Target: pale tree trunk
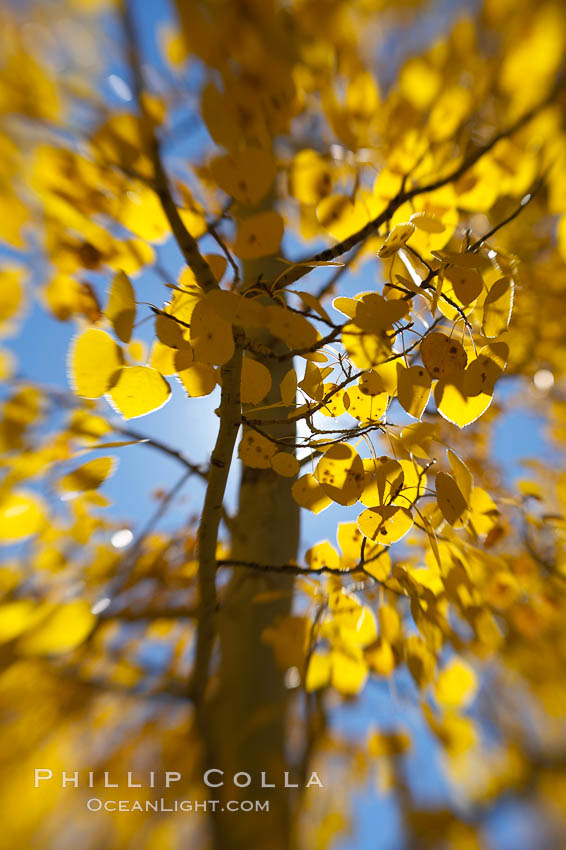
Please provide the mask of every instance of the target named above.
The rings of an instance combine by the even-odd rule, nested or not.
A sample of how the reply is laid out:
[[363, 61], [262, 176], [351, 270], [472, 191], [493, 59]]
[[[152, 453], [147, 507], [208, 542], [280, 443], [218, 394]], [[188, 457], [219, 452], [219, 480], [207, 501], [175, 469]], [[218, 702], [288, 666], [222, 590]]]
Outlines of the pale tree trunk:
[[[289, 771], [291, 781], [296, 781], [286, 753], [286, 724], [287, 692], [284, 682], [284, 671], [277, 668], [272, 647], [261, 640], [264, 629], [292, 609], [293, 576], [260, 573], [244, 568], [236, 568], [223, 598], [217, 619], [220, 649], [218, 688], [210, 706], [207, 763], [224, 771], [227, 784], [218, 790], [218, 798], [224, 803], [231, 799], [269, 801], [269, 812], [216, 812], [212, 818], [215, 850], [287, 850], [291, 840], [290, 808], [294, 792], [282, 788], [285, 771]], [[296, 558], [299, 540], [299, 510], [291, 495], [292, 480], [279, 476], [271, 470], [243, 467], [240, 487], [238, 511], [232, 532], [231, 555], [234, 559], [263, 564], [282, 564]], [[282, 362], [266, 357], [262, 361], [271, 372], [272, 389], [264, 404], [280, 401], [280, 382], [293, 364], [288, 360]], [[256, 280], [260, 272], [269, 281], [276, 263], [264, 259], [259, 269], [257, 263], [246, 263], [242, 273], [246, 282]], [[265, 331], [258, 331], [254, 337], [258, 342], [276, 352], [286, 351], [285, 347]], [[252, 784], [246, 788], [234, 788], [230, 778], [241, 770], [252, 775]], [[275, 437], [294, 436], [296, 427], [291, 425], [265, 427]], [[255, 418], [281, 418], [286, 414], [283, 408], [253, 414]], [[261, 788], [261, 773], [278, 788]]]

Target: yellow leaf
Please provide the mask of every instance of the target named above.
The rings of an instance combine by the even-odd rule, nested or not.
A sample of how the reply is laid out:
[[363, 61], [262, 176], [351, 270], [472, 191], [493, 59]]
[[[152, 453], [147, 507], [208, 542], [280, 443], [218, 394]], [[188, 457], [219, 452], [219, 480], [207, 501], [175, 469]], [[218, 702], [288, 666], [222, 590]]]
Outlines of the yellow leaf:
[[405, 649], [407, 665], [412, 676], [415, 682], [421, 690], [433, 681], [436, 665], [436, 660], [434, 655], [423, 639], [417, 635], [410, 635], [405, 642]]
[[36, 533], [42, 529], [46, 520], [46, 509], [43, 501], [36, 493], [23, 489], [15, 490], [0, 499], [0, 545], [17, 542]]
[[270, 467], [271, 463], [271, 459], [277, 450], [276, 444], [262, 435], [251, 429], [246, 429], [241, 439], [238, 451], [238, 456], [246, 466], [253, 468], [266, 469]]
[[452, 473], [464, 498], [469, 501], [473, 485], [473, 478], [472, 474], [466, 465], [452, 450], [448, 449], [447, 454]]
[[392, 605], [386, 604], [380, 607], [378, 611], [378, 619], [381, 639], [391, 644], [395, 643], [401, 636], [401, 619], [397, 610]]
[[331, 504], [331, 500], [316, 479], [311, 474], [307, 473], [296, 480], [292, 486], [292, 496], [299, 506], [303, 507], [317, 514], [326, 508]]
[[160, 343], [173, 349], [184, 349], [191, 348], [190, 344], [183, 335], [183, 326], [171, 316], [162, 313], [155, 318], [155, 333]]
[[495, 527], [499, 515], [499, 511], [496, 504], [485, 490], [475, 486], [472, 490], [469, 501], [470, 512], [469, 519], [469, 523], [476, 535], [483, 535], [487, 534]]
[[340, 568], [340, 559], [338, 553], [334, 547], [326, 540], [316, 544], [305, 553], [305, 560], [311, 569], [318, 569], [322, 567], [336, 568]]
[[376, 459], [370, 459], [364, 460], [364, 487], [359, 499], [361, 503], [369, 507], [388, 504], [402, 488], [404, 480], [404, 470], [399, 462], [386, 456], [382, 456]]
[[391, 505], [385, 505], [366, 509], [358, 517], [358, 527], [364, 536], [385, 545], [389, 545], [403, 538], [413, 525], [413, 520], [409, 511], [403, 508]]
[[364, 467], [361, 459], [355, 450], [348, 444], [344, 443], [331, 446], [318, 462], [315, 472], [315, 477], [328, 497], [342, 505], [352, 505], [358, 500], [364, 485]]
[[263, 642], [271, 646], [274, 651], [278, 667], [283, 670], [287, 670], [291, 667], [295, 667], [301, 670], [304, 669], [304, 665], [309, 643], [310, 622], [306, 617], [296, 616], [288, 616], [284, 617], [277, 617], [274, 622], [263, 630], [261, 637]]
[[440, 332], [434, 332], [427, 335], [423, 340], [420, 347], [420, 354], [424, 365], [433, 378], [440, 378], [453, 372], [461, 372], [465, 369], [467, 362], [467, 356], [462, 344]]
[[446, 521], [452, 526], [457, 527], [462, 525], [468, 508], [468, 504], [459, 487], [454, 477], [447, 473], [441, 472], [436, 475], [436, 493], [439, 507], [442, 514]]
[[377, 637], [377, 627], [373, 613], [369, 607], [360, 603], [354, 595], [343, 590], [338, 590], [329, 595], [329, 609], [333, 625], [347, 633], [347, 638], [357, 646], [364, 647], [374, 642]]
[[437, 70], [425, 58], [417, 57], [408, 60], [400, 70], [399, 81], [402, 94], [416, 109], [423, 110], [428, 108], [436, 96], [442, 84], [442, 77]]
[[313, 692], [329, 685], [331, 672], [330, 654], [325, 652], [316, 651], [312, 655], [309, 661], [306, 677], [305, 688], [307, 692]]
[[286, 452], [278, 452], [271, 457], [270, 463], [273, 470], [282, 477], [291, 478], [295, 477], [300, 472], [300, 466], [299, 462], [295, 456]]
[[272, 155], [266, 150], [259, 148], [247, 148], [234, 153], [215, 157], [210, 164], [210, 168], [212, 176], [220, 188], [234, 199], [250, 206], [254, 206], [266, 196], [273, 182], [275, 175], [275, 165]]
[[18, 642], [18, 648], [23, 654], [40, 655], [62, 654], [72, 650], [84, 642], [92, 630], [96, 622], [96, 618], [91, 612], [88, 602], [84, 600], [77, 600], [57, 606], [53, 613], [32, 630], [26, 633]]
[[171, 391], [168, 383], [156, 369], [148, 366], [127, 366], [121, 368], [116, 381], [108, 392], [109, 399], [114, 407], [126, 419], [142, 416], [163, 406], [169, 399]]
[[217, 314], [206, 298], [196, 304], [191, 317], [190, 337], [193, 348], [195, 361], [216, 365], [223, 365], [230, 360], [235, 351], [232, 329], [231, 325]]
[[136, 309], [134, 289], [128, 277], [123, 271], [119, 271], [114, 277], [111, 286], [105, 315], [111, 323], [117, 337], [124, 343], [130, 342], [132, 332], [135, 319]]
[[278, 251], [284, 231], [284, 223], [278, 212], [268, 211], [249, 216], [238, 223], [234, 249], [235, 254], [241, 259], [253, 259], [274, 254]]
[[316, 210], [317, 219], [324, 228], [337, 240], [342, 240], [350, 236], [365, 226], [369, 220], [367, 210], [364, 204], [360, 202], [354, 203], [347, 196], [335, 194], [323, 198], [318, 204]]
[[60, 490], [73, 493], [77, 492], [97, 489], [103, 482], [113, 471], [115, 467], [115, 459], [109, 456], [97, 458], [82, 465], [66, 475], [58, 481], [58, 486]]
[[401, 405], [409, 415], [416, 419], [420, 419], [427, 405], [430, 395], [432, 383], [430, 375], [423, 367], [417, 365], [406, 368], [400, 363], [397, 363], [397, 386], [398, 400]]
[[471, 396], [466, 395], [464, 379], [465, 376], [463, 372], [461, 376], [453, 375], [449, 378], [440, 380], [435, 388], [434, 395], [439, 413], [448, 421], [453, 423], [462, 428], [475, 421], [489, 408], [493, 398], [492, 394], [482, 393]]
[[22, 599], [8, 602], [0, 607], [0, 643], [11, 641], [41, 620], [46, 615], [46, 607], [31, 599]]
[[403, 247], [415, 230], [415, 224], [408, 222], [395, 225], [385, 240], [378, 252], [378, 256], [383, 259], [390, 257], [396, 253], [399, 249]]
[[324, 197], [328, 195], [332, 188], [332, 173], [330, 165], [322, 156], [313, 150], [306, 149], [299, 152], [294, 158], [289, 177], [289, 192], [303, 205], [315, 205]]
[[286, 406], [290, 406], [295, 403], [297, 387], [297, 378], [295, 370], [292, 367], [286, 374], [280, 384], [281, 399]]
[[150, 352], [149, 361], [149, 365], [165, 376], [169, 376], [176, 373], [176, 369], [174, 360], [176, 352], [175, 350], [162, 343], [157, 339], [153, 344]]
[[481, 348], [476, 359], [469, 363], [465, 376], [465, 391], [467, 395], [472, 396], [481, 393], [493, 394], [496, 381], [505, 369], [509, 352], [509, 346], [504, 342], [493, 342]]
[[143, 363], [146, 359], [147, 353], [147, 349], [145, 344], [142, 340], [134, 339], [128, 344], [127, 351], [131, 359], [137, 363]]
[[71, 386], [77, 395], [87, 398], [97, 398], [103, 395], [108, 389], [116, 372], [121, 368], [123, 360], [121, 350], [109, 334], [99, 329], [89, 328], [74, 339], [71, 347], [69, 363], [69, 374]]
[[388, 357], [391, 350], [391, 342], [384, 332], [378, 334], [362, 333], [356, 329], [352, 331], [345, 330], [342, 332], [341, 341], [350, 360], [360, 369], [371, 369], [379, 364]]
[[131, 186], [125, 198], [125, 202], [120, 211], [120, 223], [141, 239], [150, 242], [161, 242], [165, 240], [170, 232], [169, 224], [161, 206], [158, 196], [153, 190], [141, 183]]
[[219, 289], [208, 293], [206, 297], [207, 302], [221, 318], [230, 323], [244, 328], [253, 327], [262, 327], [267, 324], [268, 316], [264, 307], [256, 301], [240, 294]]
[[363, 688], [367, 680], [368, 674], [368, 668], [362, 654], [356, 655], [339, 650], [333, 650], [331, 653], [331, 682], [333, 687], [343, 695], [349, 697], [357, 695]]
[[363, 375], [360, 381], [360, 385], [354, 386], [349, 388], [343, 392], [343, 405], [346, 412], [363, 424], [379, 421], [386, 411], [389, 399], [388, 394], [384, 391], [378, 394], [370, 394], [363, 391], [362, 386], [368, 386], [367, 380], [362, 385]]
[[367, 648], [365, 652], [365, 656], [366, 660], [373, 672], [379, 675], [388, 676], [392, 673], [395, 668], [395, 658], [392, 647], [386, 640], [381, 639], [373, 645]]
[[452, 265], [448, 265], [444, 273], [446, 278], [452, 285], [457, 300], [462, 304], [467, 306], [477, 299], [483, 288], [483, 280], [478, 270], [474, 268], [466, 268], [462, 266]]
[[262, 363], [247, 355], [243, 358], [241, 379], [240, 398], [242, 403], [259, 404], [265, 397], [271, 389], [271, 375], [269, 369]]
[[435, 698], [440, 705], [450, 708], [460, 708], [468, 706], [476, 694], [478, 686], [477, 677], [474, 671], [467, 663], [460, 659], [454, 659], [440, 672], [434, 686]]
[[266, 327], [277, 337], [282, 340], [292, 350], [303, 350], [314, 346], [319, 336], [317, 331], [306, 318], [281, 307], [269, 306], [265, 308]]
[[192, 352], [189, 350], [181, 350], [176, 353], [174, 361], [174, 369], [177, 374], [187, 393], [191, 397], [203, 397], [208, 395], [212, 392], [216, 385], [217, 378], [215, 370], [211, 365], [202, 363], [195, 363], [192, 359]]
[[489, 290], [484, 302], [482, 325], [481, 330], [483, 335], [488, 338], [496, 338], [508, 328], [513, 306], [514, 288], [513, 280], [507, 276], [495, 281]]
[[409, 220], [415, 227], [428, 233], [443, 233], [446, 229], [446, 225], [437, 217], [431, 214], [422, 211], [412, 214]]
[[23, 269], [15, 267], [5, 267], [0, 270], [0, 331], [4, 332], [9, 329], [10, 322], [17, 316], [24, 304], [24, 291], [23, 280], [24, 274]]

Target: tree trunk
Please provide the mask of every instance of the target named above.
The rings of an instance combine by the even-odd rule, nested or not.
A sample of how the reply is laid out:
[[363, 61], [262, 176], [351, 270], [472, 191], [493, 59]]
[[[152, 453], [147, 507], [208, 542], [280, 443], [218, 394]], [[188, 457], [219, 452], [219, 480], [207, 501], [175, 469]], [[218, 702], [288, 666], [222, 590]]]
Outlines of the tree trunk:
[[[269, 801], [269, 812], [216, 812], [213, 816], [214, 847], [219, 850], [286, 850], [290, 845], [290, 806], [293, 792], [283, 787], [285, 771], [290, 771], [290, 782], [296, 781], [287, 762], [285, 722], [288, 692], [285, 687], [284, 674], [276, 665], [272, 647], [263, 642], [261, 633], [279, 617], [289, 613], [292, 605], [293, 576], [260, 573], [244, 568], [235, 568], [218, 613], [220, 652], [219, 683], [211, 707], [208, 764], [225, 772], [226, 786], [218, 789], [222, 807], [229, 800]], [[271, 470], [243, 467], [239, 497], [239, 506], [232, 533], [231, 555], [234, 559], [267, 564], [280, 564], [296, 558], [299, 540], [299, 510], [291, 495], [292, 480], [279, 476]], [[291, 361], [278, 362], [266, 357], [262, 362], [271, 372], [272, 388], [265, 404], [280, 401], [279, 384], [292, 365]], [[257, 342], [275, 351], [286, 351], [283, 345], [264, 330], [255, 335]], [[265, 427], [276, 438], [295, 435], [295, 425]], [[249, 773], [253, 780], [248, 787], [239, 789], [232, 784], [232, 777], [239, 772]], [[287, 410], [279, 408], [254, 414], [254, 418], [283, 418]], [[251, 283], [258, 275], [257, 264], [247, 263], [244, 269], [244, 280]], [[267, 280], [273, 263], [263, 260], [260, 268]], [[261, 788], [262, 773], [276, 788]]]

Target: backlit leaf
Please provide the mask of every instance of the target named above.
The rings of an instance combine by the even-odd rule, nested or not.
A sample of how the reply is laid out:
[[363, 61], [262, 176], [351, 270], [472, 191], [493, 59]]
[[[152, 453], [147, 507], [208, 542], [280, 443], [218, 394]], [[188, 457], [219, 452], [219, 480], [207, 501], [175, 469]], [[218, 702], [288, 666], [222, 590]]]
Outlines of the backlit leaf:
[[125, 343], [130, 343], [136, 312], [134, 289], [128, 277], [124, 272], [120, 271], [114, 276], [110, 290], [105, 314], [111, 323], [118, 338]]
[[59, 480], [58, 485], [59, 489], [65, 492], [77, 492], [97, 489], [112, 472], [115, 466], [115, 459], [109, 456], [107, 457], [100, 457], [86, 463], [75, 469]]
[[97, 398], [103, 395], [108, 389], [117, 371], [121, 368], [123, 360], [121, 350], [109, 334], [104, 331], [94, 328], [89, 328], [75, 338], [71, 346], [69, 361], [69, 373], [70, 383], [77, 395], [87, 398]]
[[24, 539], [40, 531], [46, 521], [46, 510], [44, 502], [37, 494], [25, 489], [18, 489], [4, 495], [0, 499], [0, 545], [13, 543]]
[[117, 411], [126, 419], [142, 416], [163, 406], [169, 399], [171, 391], [168, 383], [156, 369], [148, 366], [127, 366], [120, 369], [117, 379], [108, 392], [109, 399]]

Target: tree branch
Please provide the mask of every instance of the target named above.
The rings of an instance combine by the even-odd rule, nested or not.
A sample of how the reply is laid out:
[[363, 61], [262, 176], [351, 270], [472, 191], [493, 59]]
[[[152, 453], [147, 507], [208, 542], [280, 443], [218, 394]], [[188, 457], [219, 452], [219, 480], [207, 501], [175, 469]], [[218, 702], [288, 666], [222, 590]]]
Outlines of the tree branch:
[[497, 133], [486, 143], [478, 148], [469, 155], [456, 167], [443, 177], [431, 182], [405, 190], [404, 187], [392, 198], [381, 213], [349, 237], [326, 249], [300, 261], [278, 278], [278, 289], [286, 287], [312, 271], [309, 265], [327, 262], [336, 259], [354, 248], [376, 232], [382, 225], [386, 223], [403, 204], [420, 195], [435, 191], [459, 179], [501, 141], [511, 136], [522, 128], [545, 107], [549, 104], [563, 83], [563, 77], [560, 75], [551, 91], [545, 99], [531, 108], [508, 127]]

